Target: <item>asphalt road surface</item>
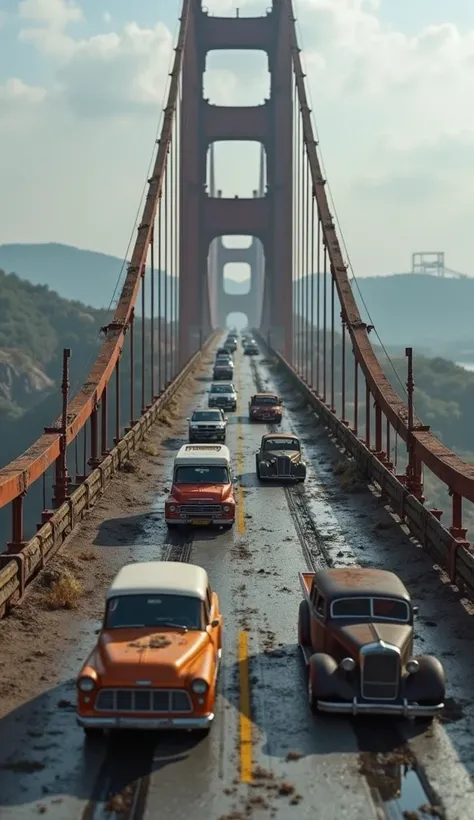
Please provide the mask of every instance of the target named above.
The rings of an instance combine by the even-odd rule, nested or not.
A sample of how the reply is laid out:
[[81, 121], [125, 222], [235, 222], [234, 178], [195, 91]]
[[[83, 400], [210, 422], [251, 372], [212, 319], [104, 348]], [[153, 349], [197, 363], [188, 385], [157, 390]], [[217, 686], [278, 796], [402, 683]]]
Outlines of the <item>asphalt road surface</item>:
[[[3, 723], [0, 731], [14, 733], [23, 755], [17, 749], [16, 762], [0, 767], [0, 820], [22, 820], [42, 813], [52, 820], [96, 820], [104, 817], [151, 820], [234, 820], [270, 817], [279, 819], [360, 820], [438, 816], [451, 820], [469, 820], [474, 802], [470, 779], [442, 728], [438, 736], [418, 730], [412, 747], [404, 730], [383, 720], [356, 722], [335, 716], [314, 718], [307, 705], [305, 669], [296, 643], [298, 606], [301, 596], [297, 573], [328, 562], [328, 552], [321, 547], [325, 538], [339, 541], [331, 520], [330, 503], [316, 497], [320, 479], [310, 474], [306, 486], [259, 485], [255, 473], [255, 453], [267, 426], [247, 422], [248, 397], [269, 377], [266, 367], [237, 353], [235, 381], [240, 396], [237, 412], [229, 415], [227, 440], [238, 477], [238, 518], [233, 530], [225, 533], [205, 529], [169, 536], [159, 514], [148, 519], [135, 553], [135, 558], [190, 561], [205, 567], [220, 598], [224, 616], [224, 649], [215, 722], [208, 739], [196, 739], [193, 734], [113, 735], [105, 742], [86, 743], [74, 720], [74, 675], [94, 639], [95, 620], [78, 624], [70, 655], [63, 658], [62, 687], [43, 694], [35, 709], [29, 706], [27, 726], [24, 709]], [[417, 760], [417, 752], [431, 759], [431, 770], [452, 764], [451, 784], [456, 783], [456, 794], [437, 795], [427, 771]], [[298, 425], [298, 412], [285, 416], [281, 431]], [[172, 457], [185, 438], [167, 451], [165, 468], [170, 475]], [[161, 511], [165, 493], [156, 497], [156, 512]], [[42, 765], [31, 764], [35, 752]], [[204, 391], [198, 403], [207, 404]], [[60, 694], [64, 708], [56, 708]]]

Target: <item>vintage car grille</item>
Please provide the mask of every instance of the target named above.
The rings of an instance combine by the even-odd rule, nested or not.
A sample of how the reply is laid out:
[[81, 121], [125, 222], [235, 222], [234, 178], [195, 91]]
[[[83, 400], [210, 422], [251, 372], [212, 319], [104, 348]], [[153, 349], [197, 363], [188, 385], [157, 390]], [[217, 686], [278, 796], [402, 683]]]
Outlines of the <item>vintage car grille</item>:
[[180, 514], [196, 517], [207, 517], [220, 514], [222, 510], [221, 505], [193, 504], [195, 505], [183, 505], [179, 507]]
[[163, 713], [188, 713], [193, 711], [191, 700], [188, 693], [183, 690], [155, 689], [121, 689], [104, 689], [99, 691], [95, 703], [96, 711]]
[[399, 656], [395, 653], [391, 654], [386, 652], [370, 654], [364, 656], [361, 670], [361, 693], [364, 698], [378, 700], [392, 700], [397, 697], [399, 688], [400, 668]]
[[291, 471], [291, 462], [289, 458], [284, 456], [279, 456], [277, 459], [277, 470], [278, 474], [283, 476], [290, 475]]

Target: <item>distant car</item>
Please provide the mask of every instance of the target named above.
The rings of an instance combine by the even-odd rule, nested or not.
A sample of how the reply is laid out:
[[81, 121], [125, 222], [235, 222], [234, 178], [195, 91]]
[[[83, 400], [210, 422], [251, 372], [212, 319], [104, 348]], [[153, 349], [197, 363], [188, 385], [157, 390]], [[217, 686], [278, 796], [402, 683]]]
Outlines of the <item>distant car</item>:
[[214, 719], [217, 677], [222, 651], [222, 617], [218, 595], [211, 589], [206, 571], [198, 566], [185, 563], [154, 561], [135, 563], [123, 566], [107, 591], [105, 616], [96, 645], [83, 666], [77, 680], [77, 722], [88, 736], [100, 734], [106, 729], [157, 730], [182, 729], [208, 732]]
[[282, 420], [282, 403], [281, 399], [278, 395], [271, 393], [258, 393], [251, 396], [249, 403], [249, 419], [251, 422], [258, 421], [264, 421], [268, 423], [279, 424]]
[[232, 351], [227, 348], [226, 346], [221, 346], [216, 352], [216, 358], [224, 356], [224, 357], [232, 359]]
[[243, 349], [244, 355], [250, 356], [259, 355], [259, 348], [256, 342], [246, 342], [244, 346], [244, 351]]
[[188, 431], [188, 439], [190, 443], [202, 441], [209, 441], [226, 442], [226, 432], [227, 420], [222, 409], [208, 410], [195, 410], [192, 415], [188, 420], [189, 424]]
[[231, 383], [218, 383], [213, 385], [212, 383], [209, 391], [208, 404], [208, 408], [217, 407], [227, 410], [234, 411], [237, 409], [237, 394], [233, 384]]
[[403, 583], [394, 573], [378, 569], [349, 567], [299, 573], [304, 597], [299, 606], [298, 641], [309, 670], [308, 701], [314, 711], [350, 714], [377, 714], [409, 717], [430, 718], [444, 711], [445, 675], [441, 661], [430, 655], [413, 656], [414, 618], [417, 612]]
[[232, 364], [228, 362], [226, 363], [216, 362], [213, 369], [213, 381], [224, 380], [228, 381], [232, 379], [234, 374], [234, 369]]
[[234, 367], [234, 363], [232, 359], [232, 357], [230, 353], [226, 353], [228, 354], [219, 354], [216, 356], [214, 364], [228, 364], [229, 366], [233, 368]]
[[232, 339], [227, 339], [225, 343], [224, 344], [225, 349], [232, 353], [236, 351], [237, 349], [237, 342], [235, 339], [231, 338]]
[[290, 433], [277, 433], [275, 434], [266, 434], [262, 438], [260, 447], [256, 454], [256, 470], [258, 478], [262, 481], [286, 479], [304, 483], [306, 476], [306, 465], [302, 459], [301, 445], [297, 436]]

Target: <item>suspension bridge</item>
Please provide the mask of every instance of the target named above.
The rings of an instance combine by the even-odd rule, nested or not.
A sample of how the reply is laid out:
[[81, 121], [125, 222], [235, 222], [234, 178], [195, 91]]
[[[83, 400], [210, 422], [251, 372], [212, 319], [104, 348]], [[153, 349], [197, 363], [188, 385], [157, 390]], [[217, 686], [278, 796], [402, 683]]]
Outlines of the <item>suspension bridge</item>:
[[[305, 428], [311, 462], [312, 423], [318, 424], [317, 445], [327, 461], [336, 450], [373, 489], [402, 529], [392, 544], [392, 555], [407, 556], [408, 543], [416, 542], [430, 567], [435, 561], [466, 598], [474, 599], [474, 556], [463, 519], [463, 502], [474, 503], [474, 469], [438, 440], [415, 412], [412, 350], [407, 348], [407, 384], [388, 379], [387, 363], [372, 326], [362, 321], [321, 161], [314, 115], [311, 111], [291, 0], [275, 0], [263, 17], [211, 16], [198, 0], [184, 0], [161, 130], [133, 249], [113, 316], [105, 328], [99, 353], [79, 392], [70, 396], [68, 370], [69, 350], [64, 353], [62, 413], [28, 449], [0, 470], [0, 507], [11, 515], [11, 535], [0, 557], [0, 612], [6, 616], [21, 605], [28, 587], [67, 539], [75, 538], [101, 498], [100, 515], [107, 519], [107, 491], [148, 435], [161, 426], [164, 407], [205, 384], [211, 356], [232, 311], [245, 314], [265, 357], [257, 362], [240, 361], [235, 383], [241, 399], [235, 423], [230, 428], [245, 509], [238, 532], [219, 536], [232, 556], [247, 538], [255, 571], [265, 574], [262, 529], [271, 535], [270, 573], [281, 574], [281, 586], [293, 592], [299, 566], [294, 544], [314, 540], [313, 560], [330, 512], [277, 488], [258, 501], [251, 473], [261, 432], [245, 426], [247, 400], [259, 389], [276, 389], [288, 400], [288, 424], [295, 431]], [[163, 817], [184, 817], [202, 796], [203, 816], [230, 816], [236, 764], [223, 736], [237, 733], [240, 758], [248, 754], [233, 713], [215, 741], [223, 760], [221, 768], [207, 759], [199, 774], [199, 752], [191, 747], [180, 763], [178, 780], [161, 778], [155, 794], [150, 788], [154, 769], [129, 772], [125, 756], [106, 762], [106, 776], [91, 762], [98, 794], [78, 794], [72, 784], [65, 791], [84, 803], [84, 817], [97, 816], [91, 810], [132, 783], [134, 800], [123, 809], [127, 817], [148, 816], [143, 794]], [[270, 755], [277, 779], [286, 776], [286, 754], [275, 721], [296, 745], [296, 724], [303, 734], [302, 763], [295, 754], [293, 794], [302, 793], [306, 807], [320, 805], [324, 776], [314, 776], [311, 760], [326, 753], [294, 711], [305, 708], [299, 697], [282, 711], [282, 699], [272, 701], [273, 729], [256, 694], [253, 719], [260, 731], [252, 756], [261, 767]], [[271, 82], [270, 98], [256, 107], [213, 105], [202, 97], [202, 79], [207, 54], [216, 50], [259, 50], [267, 53]], [[214, 143], [235, 140], [261, 143], [261, 165], [252, 198], [224, 197], [215, 184]], [[270, 618], [258, 595], [274, 603], [274, 584], [262, 577], [250, 619], [257, 623], [255, 674], [268, 681], [275, 673], [262, 646], [262, 632], [272, 632], [272, 651], [293, 643], [299, 596]], [[380, 818], [375, 812], [357, 774], [342, 760], [341, 745], [333, 741], [334, 811], [327, 806], [320, 817]], [[251, 605], [238, 597], [246, 583], [244, 571], [211, 554], [210, 541], [200, 534], [181, 544], [193, 561], [214, 568], [227, 620]], [[225, 293], [224, 267], [231, 261], [250, 265], [250, 291], [242, 296]], [[426, 504], [425, 477], [429, 472], [445, 489], [449, 504], [443, 511]], [[158, 512], [156, 527], [137, 553], [144, 556], [152, 543], [169, 554], [170, 542]], [[19, 818], [20, 799], [12, 778], [0, 788], [7, 806], [5, 817]], [[337, 493], [314, 453], [315, 487]], [[296, 661], [290, 652], [284, 663], [274, 660], [288, 684]], [[222, 242], [224, 236], [247, 236], [248, 248], [228, 248]], [[354, 538], [372, 544], [371, 513]], [[450, 807], [460, 801], [461, 813], [440, 816], [464, 818], [463, 785], [456, 796], [445, 796]], [[441, 757], [426, 769], [433, 784], [441, 783]], [[164, 447], [162, 471], [170, 475], [172, 454]], [[359, 736], [347, 753], [359, 755], [364, 746]], [[343, 501], [356, 519], [354, 496]], [[390, 802], [376, 782], [382, 809]], [[423, 801], [435, 805], [434, 792], [424, 793]], [[274, 816], [289, 817], [287, 802]], [[240, 711], [234, 696], [225, 690], [227, 701]], [[324, 538], [342, 539], [330, 527]], [[394, 792], [403, 793], [400, 772]], [[52, 767], [63, 778], [63, 762]], [[350, 787], [345, 794], [340, 782], [346, 777]], [[170, 546], [179, 552], [180, 535]], [[394, 444], [402, 456], [394, 463]], [[70, 806], [62, 817], [76, 816]], [[72, 765], [64, 777], [75, 778]], [[312, 777], [312, 792], [304, 786]]]

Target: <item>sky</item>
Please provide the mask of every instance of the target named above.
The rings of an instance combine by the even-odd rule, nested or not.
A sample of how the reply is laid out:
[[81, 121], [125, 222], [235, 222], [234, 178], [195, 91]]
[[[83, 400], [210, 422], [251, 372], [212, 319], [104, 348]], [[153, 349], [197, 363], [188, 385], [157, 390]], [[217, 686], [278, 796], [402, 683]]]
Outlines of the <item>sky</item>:
[[[328, 182], [352, 266], [357, 276], [408, 271], [414, 251], [444, 251], [449, 268], [474, 275], [473, 219], [474, 214], [474, 4], [461, 0], [298, 0], [294, 3], [303, 61]], [[1, 0], [0, 21], [0, 243], [57, 241], [124, 257], [134, 225], [160, 119], [177, 30], [181, 0]], [[265, 54], [226, 55], [219, 52], [210, 54], [205, 77], [205, 95], [219, 104], [259, 104], [268, 93], [268, 75]], [[227, 196], [248, 194], [257, 185], [258, 145], [217, 146], [217, 184]], [[234, 14], [237, 5], [241, 14], [264, 13], [271, 0], [205, 0], [210, 13]]]

